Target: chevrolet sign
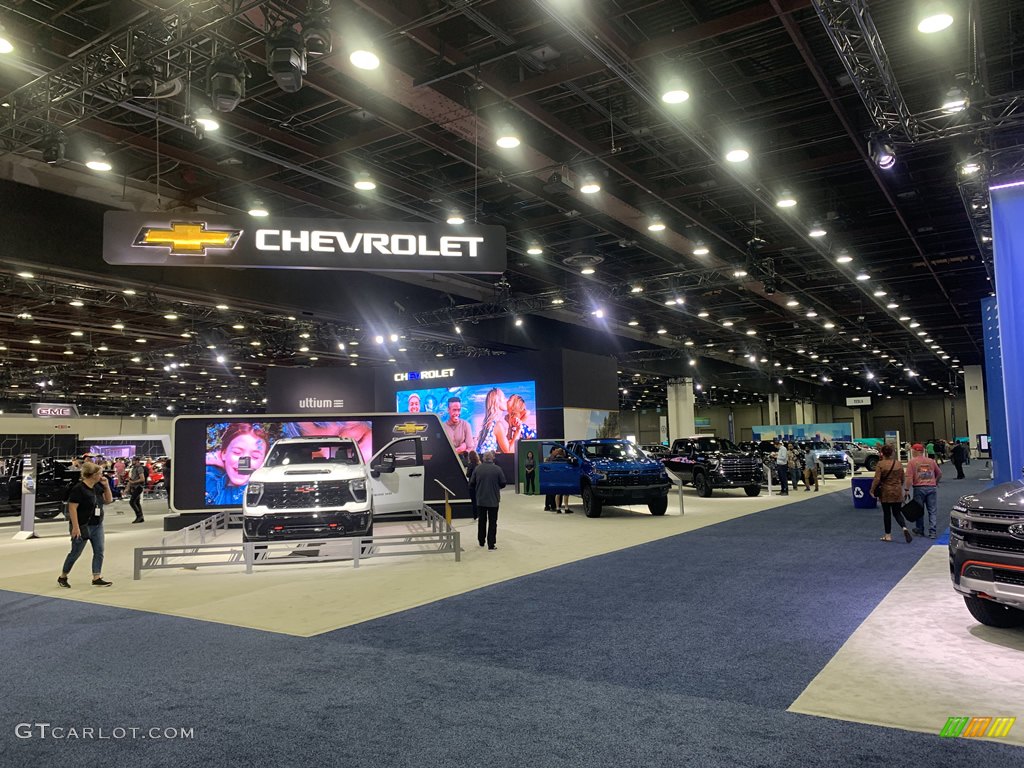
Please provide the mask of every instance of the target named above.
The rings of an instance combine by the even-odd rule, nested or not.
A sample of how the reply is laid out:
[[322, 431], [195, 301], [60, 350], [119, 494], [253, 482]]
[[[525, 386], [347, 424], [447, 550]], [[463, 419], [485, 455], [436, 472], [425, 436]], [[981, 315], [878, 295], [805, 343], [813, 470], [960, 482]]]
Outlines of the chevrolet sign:
[[79, 415], [77, 406], [72, 404], [42, 403], [32, 403], [32, 411], [34, 417], [49, 418], [77, 418]]
[[176, 217], [161, 213], [143, 214], [110, 210], [104, 217], [103, 258], [109, 264], [351, 270], [474, 273], [502, 273], [507, 265], [505, 229], [496, 226], [467, 224], [458, 225], [412, 222], [353, 221], [328, 219], [267, 219], [256, 229], [249, 218], [220, 215]]
[[395, 373], [394, 376], [394, 381], [399, 382], [407, 381], [426, 380], [444, 378], [450, 378], [454, 376], [455, 368], [447, 368], [441, 369]]

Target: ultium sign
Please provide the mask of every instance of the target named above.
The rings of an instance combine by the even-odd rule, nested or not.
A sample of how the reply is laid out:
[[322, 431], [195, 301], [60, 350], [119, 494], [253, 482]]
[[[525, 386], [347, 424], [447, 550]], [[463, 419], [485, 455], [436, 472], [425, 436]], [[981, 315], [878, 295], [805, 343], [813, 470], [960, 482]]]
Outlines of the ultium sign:
[[303, 409], [340, 409], [344, 408], [344, 399], [323, 399], [312, 397], [302, 399], [298, 403], [298, 408]]
[[394, 374], [394, 381], [398, 382], [435, 379], [442, 378], [450, 378], [454, 376], [455, 368], [447, 368], [445, 369], [440, 369], [421, 371], [414, 371]]
[[483, 225], [453, 225], [412, 222], [385, 222], [320, 219], [282, 219], [265, 221], [263, 226], [250, 229], [251, 219], [218, 215], [172, 218], [165, 215], [110, 211], [104, 217], [104, 261], [113, 264], [125, 264], [272, 268], [475, 273], [502, 273], [506, 267], [506, 235], [503, 227]]

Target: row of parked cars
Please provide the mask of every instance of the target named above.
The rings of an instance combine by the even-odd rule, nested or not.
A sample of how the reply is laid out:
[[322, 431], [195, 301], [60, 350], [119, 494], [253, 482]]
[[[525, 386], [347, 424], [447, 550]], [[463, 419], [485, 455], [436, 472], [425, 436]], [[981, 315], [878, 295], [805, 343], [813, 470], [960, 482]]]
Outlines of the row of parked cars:
[[[648, 455], [661, 460], [683, 483], [692, 485], [700, 496], [709, 497], [716, 488], [743, 488], [748, 496], [758, 496], [767, 471], [772, 471], [776, 447], [772, 441], [734, 443], [728, 439], [707, 435], [699, 435], [675, 440], [670, 447], [659, 445], [646, 445], [642, 448]], [[830, 475], [841, 480], [861, 466], [872, 473], [881, 455], [876, 449], [849, 441], [799, 441], [795, 447], [803, 453], [805, 462], [815, 465], [819, 475]]]

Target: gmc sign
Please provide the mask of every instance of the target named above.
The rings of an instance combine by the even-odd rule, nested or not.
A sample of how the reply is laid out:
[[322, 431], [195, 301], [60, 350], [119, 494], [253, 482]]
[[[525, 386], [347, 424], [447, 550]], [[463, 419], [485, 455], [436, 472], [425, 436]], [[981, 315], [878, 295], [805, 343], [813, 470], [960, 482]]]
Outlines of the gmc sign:
[[32, 411], [34, 417], [49, 418], [77, 418], [79, 415], [77, 406], [72, 404], [42, 403], [32, 403]]

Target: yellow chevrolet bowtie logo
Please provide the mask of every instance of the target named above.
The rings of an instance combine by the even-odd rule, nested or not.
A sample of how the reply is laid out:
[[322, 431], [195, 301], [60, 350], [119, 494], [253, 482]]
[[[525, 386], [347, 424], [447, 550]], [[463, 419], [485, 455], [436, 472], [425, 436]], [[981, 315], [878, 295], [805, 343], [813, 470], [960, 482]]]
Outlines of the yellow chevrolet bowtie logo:
[[393, 427], [393, 433], [397, 434], [414, 435], [426, 431], [428, 425], [410, 422], [407, 422]]
[[171, 255], [184, 255], [201, 256], [206, 255], [208, 248], [232, 250], [243, 230], [208, 230], [204, 222], [173, 222], [169, 228], [143, 228], [139, 233], [133, 245], [143, 246], [168, 247]]

